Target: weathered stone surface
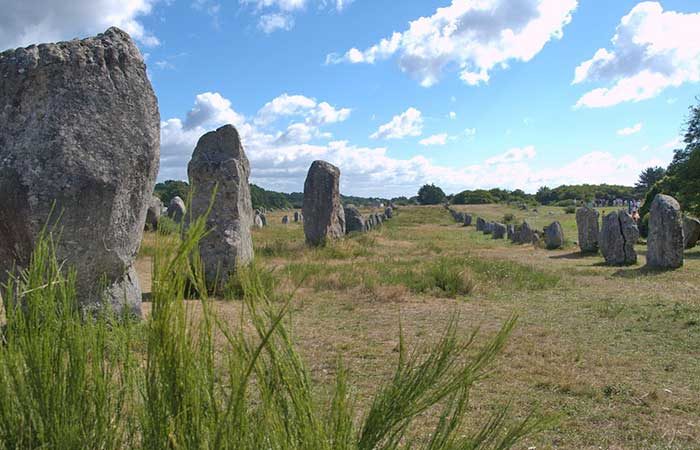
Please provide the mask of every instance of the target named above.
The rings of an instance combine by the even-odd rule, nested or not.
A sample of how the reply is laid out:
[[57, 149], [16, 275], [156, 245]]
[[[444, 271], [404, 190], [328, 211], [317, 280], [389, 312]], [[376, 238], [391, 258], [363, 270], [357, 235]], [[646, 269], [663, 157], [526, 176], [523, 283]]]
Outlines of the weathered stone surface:
[[152, 195], [150, 202], [148, 206], [145, 225], [147, 230], [155, 231], [158, 227], [158, 223], [163, 209], [163, 203], [159, 198], [154, 195]]
[[263, 227], [267, 226], [267, 221], [266, 214], [265, 214], [262, 212], [257, 215], [260, 219], [262, 223]]
[[[207, 284], [212, 289], [219, 290], [239, 266], [247, 264], [253, 259], [253, 251], [251, 229], [254, 220], [249, 183], [250, 166], [236, 128], [231, 125], [226, 125], [205, 134], [199, 140], [188, 166], [189, 181], [194, 190], [191, 202], [191, 217], [195, 219], [203, 216], [211, 205], [206, 224], [209, 233], [201, 239], [199, 249]], [[212, 204], [212, 194], [216, 193]]]
[[653, 200], [649, 214], [649, 233], [647, 241], [647, 266], [656, 268], [669, 269], [678, 268], [683, 265], [685, 239], [683, 232], [683, 219], [680, 205], [673, 197], [659, 193]]
[[392, 219], [393, 217], [393, 208], [390, 206], [386, 208], [384, 213], [386, 218], [388, 219]]
[[639, 232], [637, 226], [631, 216], [625, 211], [615, 211], [610, 213], [603, 218], [599, 242], [600, 249], [607, 264], [612, 265], [627, 265], [637, 263], [637, 254], [634, 247], [639, 238]]
[[564, 234], [563, 229], [561, 225], [558, 221], [556, 221], [544, 228], [544, 239], [546, 248], [550, 250], [562, 248], [564, 244]]
[[378, 213], [374, 213], [375, 223], [375, 225], [380, 226], [383, 224], [383, 221], [381, 217]]
[[535, 239], [534, 231], [530, 225], [527, 221], [523, 221], [521, 225], [517, 234], [517, 242], [521, 244], [529, 244], [534, 243], [534, 237]]
[[459, 223], [464, 223], [465, 219], [465, 214], [461, 212], [456, 212], [454, 216], [455, 221]]
[[473, 218], [474, 217], [470, 214], [465, 214], [464, 217], [464, 226], [471, 226]]
[[492, 222], [485, 222], [484, 226], [483, 233], [487, 235], [492, 234], [493, 232], [494, 223]]
[[0, 206], [0, 282], [6, 282], [9, 270], [27, 267], [37, 237], [53, 208], [52, 223], [58, 220], [62, 233], [56, 251], [65, 268], [75, 268], [77, 274], [76, 287], [78, 300], [86, 311], [110, 304], [117, 310], [140, 314], [141, 293], [136, 274], [132, 266], [141, 241], [159, 163], [159, 111], [142, 56], [129, 35], [116, 28], [110, 28], [105, 33], [86, 39], [27, 47], [0, 53]]
[[684, 245], [686, 249], [694, 248], [700, 239], [700, 221], [699, 219], [686, 216], [683, 220]]
[[300, 213], [297, 211], [295, 211], [293, 215], [294, 221], [295, 222], [299, 222], [300, 220]]
[[366, 231], [365, 219], [359, 210], [354, 205], [350, 204], [350, 205], [345, 206], [344, 210], [346, 229], [346, 233], [357, 232], [362, 232]]
[[339, 181], [340, 177], [340, 170], [328, 162], [322, 161], [314, 161], [309, 169], [305, 183], [303, 204], [304, 230], [307, 243], [313, 245], [322, 245], [328, 241], [342, 237], [345, 233], [345, 220], [343, 208], [340, 199]]
[[167, 216], [171, 219], [177, 223], [179, 223], [183, 220], [186, 215], [187, 210], [184, 201], [178, 196], [174, 196], [171, 200], [167, 209]]
[[599, 237], [600, 233], [599, 226], [599, 212], [593, 208], [583, 207], [576, 210], [576, 218], [578, 233], [578, 242], [582, 253], [597, 253], [599, 248]]
[[503, 239], [505, 236], [507, 230], [505, 225], [500, 223], [493, 223], [493, 227], [492, 236], [493, 239]]
[[480, 217], [477, 217], [476, 222], [476, 230], [479, 231], [483, 231], [485, 227], [486, 223], [486, 221]]
[[260, 229], [264, 228], [264, 224], [260, 215], [258, 214], [256, 214], [254, 219], [254, 223], [253, 223], [255, 228]]

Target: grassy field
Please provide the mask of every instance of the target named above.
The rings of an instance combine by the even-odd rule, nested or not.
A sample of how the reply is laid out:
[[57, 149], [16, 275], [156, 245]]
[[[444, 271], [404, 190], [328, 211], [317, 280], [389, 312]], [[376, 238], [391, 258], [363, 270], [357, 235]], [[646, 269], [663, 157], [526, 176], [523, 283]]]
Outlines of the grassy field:
[[[349, 370], [349, 381], [359, 410], [365, 409], [378, 384], [391, 374], [397, 364], [400, 326], [409, 344], [425, 346], [437, 341], [451, 317], [457, 316], [464, 335], [480, 328], [479, 340], [492, 336], [513, 313], [519, 316], [517, 327], [492, 373], [471, 392], [469, 422], [481, 423], [500, 406], [511, 403], [511, 415], [522, 418], [533, 410], [559, 418], [555, 427], [528, 440], [523, 448], [621, 448], [677, 449], [700, 448], [700, 249], [687, 250], [685, 267], [673, 272], [648, 272], [643, 269], [645, 247], [639, 246], [640, 261], [638, 266], [620, 268], [603, 266], [601, 256], [580, 257], [576, 252], [575, 217], [559, 208], [540, 207], [536, 213], [498, 205], [481, 205], [462, 208], [490, 220], [500, 220], [511, 212], [519, 223], [525, 217], [538, 228], [558, 219], [563, 225], [568, 246], [556, 252], [496, 240], [454, 223], [443, 207], [405, 207], [379, 231], [350, 237], [320, 250], [305, 247], [301, 223], [281, 224], [282, 212], [268, 215], [269, 227], [253, 232], [257, 263], [269, 274], [268, 286], [277, 295], [294, 294], [290, 328], [294, 341], [319, 387], [317, 395], [323, 399], [334, 380], [339, 357]], [[144, 290], [148, 291], [151, 235], [147, 234], [138, 264]], [[222, 316], [232, 322], [240, 319], [241, 302], [234, 299], [216, 304]], [[437, 419], [431, 409], [414, 435], [418, 435]]]

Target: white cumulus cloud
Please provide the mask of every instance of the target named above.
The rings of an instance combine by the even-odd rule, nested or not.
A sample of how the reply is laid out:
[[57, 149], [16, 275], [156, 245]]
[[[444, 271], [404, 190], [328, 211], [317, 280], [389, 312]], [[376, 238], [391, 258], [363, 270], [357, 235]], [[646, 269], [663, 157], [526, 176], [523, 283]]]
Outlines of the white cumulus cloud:
[[536, 155], [536, 152], [534, 146], [528, 146], [521, 148], [512, 148], [504, 153], [490, 158], [485, 161], [486, 165], [505, 164], [514, 163], [529, 159], [533, 159]]
[[421, 112], [415, 108], [411, 107], [404, 112], [393, 117], [391, 121], [380, 126], [378, 130], [369, 137], [373, 139], [400, 139], [409, 136], [418, 136], [422, 134], [423, 121]]
[[[322, 159], [337, 165], [341, 171], [341, 189], [345, 194], [372, 196], [413, 195], [424, 183], [436, 183], [448, 192], [458, 192], [465, 189], [500, 187], [510, 189], [520, 188], [532, 193], [542, 185], [554, 186], [567, 183], [590, 183], [633, 184], [643, 168], [669, 163], [658, 158], [643, 159], [629, 155], [616, 155], [602, 151], [589, 152], [566, 164], [533, 168], [537, 158], [535, 147], [516, 148], [480, 163], [464, 166], [448, 166], [437, 164], [421, 154], [403, 159], [389, 156], [388, 148], [358, 146], [344, 140], [333, 140], [319, 127], [305, 121], [313, 107], [285, 117], [293, 117], [302, 120], [277, 126], [278, 120], [266, 125], [255, 124], [255, 116], [249, 118], [234, 109], [230, 101], [218, 93], [204, 93], [196, 96], [194, 104], [182, 118], [171, 118], [161, 122], [161, 169], [159, 179], [187, 179], [186, 167], [198, 139], [205, 133], [229, 122], [236, 125], [251, 164], [252, 181], [269, 189], [287, 192], [300, 192], [309, 166], [315, 159]], [[472, 128], [463, 134], [476, 132]], [[267, 104], [275, 104], [274, 99]]]
[[626, 127], [621, 129], [617, 131], [617, 135], [622, 136], [629, 136], [638, 133], [642, 130], [643, 125], [642, 123], [638, 123], [630, 127]]
[[251, 7], [254, 14], [258, 16], [258, 28], [262, 31], [268, 34], [280, 30], [288, 31], [294, 27], [295, 23], [294, 15], [306, 9], [310, 5], [315, 4], [320, 9], [329, 9], [333, 11], [340, 12], [344, 10], [351, 4], [353, 0], [239, 0], [239, 4]]
[[3, 0], [0, 4], [0, 50], [48, 42], [53, 42], [91, 35], [101, 32], [112, 26], [120, 27], [145, 46], [156, 46], [160, 41], [139, 22], [139, 18], [150, 14], [156, 0], [57, 0], [25, 1]]
[[448, 137], [447, 133], [440, 133], [426, 138], [419, 141], [419, 144], [425, 146], [441, 146], [446, 144]]
[[613, 106], [625, 102], [635, 102], [655, 97], [669, 87], [676, 87], [686, 83], [700, 81], [700, 13], [685, 14], [673, 11], [665, 11], [659, 2], [648, 1], [637, 4], [627, 15], [622, 18], [611, 41], [611, 49], [602, 48], [596, 51], [592, 58], [582, 63], [576, 68], [573, 83], [577, 84], [586, 82], [607, 84], [607, 87], [596, 88], [584, 94], [576, 103], [576, 107], [586, 107], [593, 108]]
[[326, 58], [326, 63], [372, 63], [397, 55], [400, 69], [416, 78], [424, 86], [430, 86], [438, 82], [443, 71], [455, 67], [459, 70], [461, 79], [471, 86], [489, 81], [491, 71], [497, 67], [506, 68], [511, 60], [527, 62], [537, 55], [550, 40], [562, 38], [564, 27], [572, 20], [572, 13], [578, 5], [578, 0], [453, 0], [449, 6], [437, 9], [432, 16], [419, 18], [409, 23], [408, 30], [397, 32], [362, 51], [354, 47], [342, 54], [329, 54]]

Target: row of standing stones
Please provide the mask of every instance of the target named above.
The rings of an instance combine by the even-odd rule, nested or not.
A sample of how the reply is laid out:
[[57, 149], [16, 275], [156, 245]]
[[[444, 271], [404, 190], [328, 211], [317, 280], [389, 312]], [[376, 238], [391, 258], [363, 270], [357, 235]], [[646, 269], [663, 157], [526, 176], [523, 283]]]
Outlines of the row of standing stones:
[[[134, 263], [145, 229], [156, 229], [164, 205], [152, 194], [159, 167], [160, 119], [157, 99], [147, 76], [144, 59], [129, 35], [116, 27], [101, 34], [81, 40], [29, 46], [0, 53], [0, 253], [0, 283], [5, 284], [21, 270], [28, 267], [36, 241], [44, 229], [60, 231], [60, 239], [55, 244], [56, 255], [65, 268], [75, 268], [77, 298], [85, 312], [96, 311], [109, 304], [116, 314], [141, 315], [141, 292]], [[192, 188], [190, 212], [181, 198], [175, 197], [166, 208], [169, 217], [187, 228], [189, 219], [207, 215], [208, 234], [200, 241], [200, 253], [207, 281], [214, 288], [225, 282], [237, 267], [253, 259], [251, 227], [267, 225], [264, 211], [253, 211], [249, 186], [250, 166], [237, 131], [229, 124], [200, 137], [188, 166], [188, 177]], [[318, 160], [310, 166], [304, 189], [303, 212], [296, 218], [303, 221], [306, 241], [313, 246], [344, 236], [348, 217], [340, 202], [338, 167]], [[388, 207], [384, 214], [361, 218], [363, 232], [377, 226], [394, 213]], [[351, 216], [355, 208], [348, 207]]]
[[[660, 193], [654, 199], [650, 209], [649, 232], [647, 243], [647, 266], [651, 268], [664, 269], [674, 269], [683, 266], [684, 250], [695, 246], [700, 239], [700, 220], [683, 215], [679, 203], [672, 197]], [[634, 247], [640, 237], [638, 226], [630, 214], [625, 211], [613, 211], [603, 218], [601, 227], [600, 214], [597, 210], [587, 207], [581, 207], [575, 212], [578, 232], [578, 244], [583, 254], [602, 254], [608, 265], [629, 265], [637, 263], [637, 254]], [[492, 235], [493, 239], [503, 239], [504, 235], [515, 244], [538, 244], [544, 240], [544, 246], [550, 250], [562, 248], [564, 244], [564, 233], [561, 224], [556, 221], [545, 227], [542, 232], [533, 229], [527, 221], [518, 226], [510, 224], [506, 225], [496, 222], [489, 222], [480, 217], [476, 217], [476, 230]], [[454, 219], [468, 227], [474, 219], [471, 214], [457, 211], [447, 206]]]

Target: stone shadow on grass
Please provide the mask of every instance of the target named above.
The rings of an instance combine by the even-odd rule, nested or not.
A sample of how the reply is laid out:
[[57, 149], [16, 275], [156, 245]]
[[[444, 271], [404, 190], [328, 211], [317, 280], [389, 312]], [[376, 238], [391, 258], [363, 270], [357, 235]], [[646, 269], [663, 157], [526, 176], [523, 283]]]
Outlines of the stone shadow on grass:
[[636, 278], [642, 276], [652, 276], [659, 275], [676, 270], [677, 269], [667, 269], [651, 268], [645, 265], [634, 268], [631, 267], [627, 268], [621, 268], [612, 274], [613, 277], [628, 278]]

